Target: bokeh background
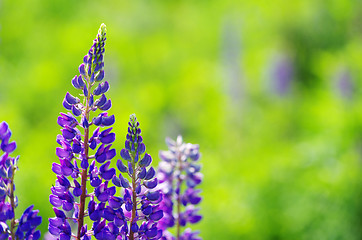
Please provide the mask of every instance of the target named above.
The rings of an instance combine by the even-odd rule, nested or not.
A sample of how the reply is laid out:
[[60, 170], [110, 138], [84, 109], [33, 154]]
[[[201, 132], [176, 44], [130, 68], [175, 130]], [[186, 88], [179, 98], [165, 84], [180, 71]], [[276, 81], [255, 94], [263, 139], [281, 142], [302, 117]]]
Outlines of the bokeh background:
[[20, 170], [16, 177], [17, 193], [20, 200], [17, 216], [32, 202], [43, 217], [42, 232], [47, 232], [47, 218], [54, 216], [48, 199], [55, 175], [51, 170], [51, 163], [58, 161], [55, 154], [56, 136], [61, 131], [56, 122], [58, 114], [64, 110], [61, 104], [66, 92], [76, 93], [70, 82], [90, 46], [100, 24], [104, 22], [108, 28], [105, 62], [106, 79], [112, 85], [108, 95], [114, 102], [110, 112], [116, 115], [115, 131], [118, 136], [115, 145], [119, 150], [123, 146], [128, 118], [131, 113], [136, 113], [140, 122], [148, 151], [158, 162], [158, 151], [166, 148], [164, 139], [182, 134], [186, 142], [199, 143], [201, 147], [204, 180], [201, 186], [203, 199], [201, 206], [204, 219], [192, 229], [200, 229], [203, 239], [306, 239], [362, 239], [362, 179], [361, 175], [362, 145], [362, 95], [361, 91], [362, 61], [362, 3], [356, 0], [347, 1], [301, 0], [288, 1], [186, 0], [123, 1], [1, 0], [0, 5], [0, 120], [9, 123], [19, 147], [15, 153], [20, 155]]

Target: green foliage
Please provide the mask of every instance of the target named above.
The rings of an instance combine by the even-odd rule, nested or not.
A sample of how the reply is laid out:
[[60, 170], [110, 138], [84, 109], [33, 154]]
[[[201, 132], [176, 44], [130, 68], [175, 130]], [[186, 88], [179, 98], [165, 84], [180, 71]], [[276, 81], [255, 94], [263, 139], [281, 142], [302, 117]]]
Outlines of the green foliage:
[[[157, 164], [158, 150], [164, 148], [164, 137], [182, 134], [186, 142], [200, 143], [204, 176], [202, 210], [204, 218], [195, 228], [199, 228], [204, 239], [362, 239], [361, 166], [362, 120], [360, 84], [362, 73], [362, 29], [360, 25], [362, 6], [358, 1], [331, 0], [259, 1], [218, 0], [204, 1], [65, 1], [32, 1], [0, 1], [0, 121], [6, 120], [12, 127], [13, 138], [18, 144], [17, 154], [21, 155], [20, 170], [16, 180], [17, 192], [21, 200], [19, 212], [33, 202], [45, 220], [53, 214], [48, 198], [55, 177], [51, 170], [51, 163], [55, 161], [56, 135], [61, 133], [55, 119], [62, 110], [61, 102], [66, 91], [72, 91], [71, 81], [93, 37], [94, 30], [103, 22], [107, 24], [107, 47], [105, 57], [105, 78], [112, 85], [109, 93], [113, 106], [110, 113], [116, 115], [115, 131], [117, 135], [115, 146], [121, 149], [129, 114], [135, 112], [142, 121], [144, 141]], [[278, 55], [287, 56], [292, 63], [294, 73], [291, 86], [287, 94], [280, 96], [271, 90], [274, 83], [270, 72]], [[351, 75], [353, 90], [347, 97], [337, 86], [336, 81], [343, 70]], [[42, 233], [46, 232], [48, 222], [43, 220]]]

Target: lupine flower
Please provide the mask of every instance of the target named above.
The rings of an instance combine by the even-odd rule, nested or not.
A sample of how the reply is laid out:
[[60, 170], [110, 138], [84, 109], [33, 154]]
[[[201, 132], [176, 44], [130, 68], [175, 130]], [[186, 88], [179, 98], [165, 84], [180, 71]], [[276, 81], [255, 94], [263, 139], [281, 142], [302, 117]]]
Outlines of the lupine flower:
[[[122, 186], [124, 189], [124, 201], [122, 218], [117, 221], [121, 224], [114, 223], [118, 226], [123, 225], [120, 229], [120, 239], [128, 239], [132, 240], [137, 239], [159, 239], [162, 235], [162, 230], [157, 227], [157, 223], [163, 216], [163, 212], [159, 207], [159, 202], [163, 199], [159, 191], [155, 189], [159, 181], [155, 177], [155, 172], [154, 168], [150, 166], [152, 159], [150, 155], [145, 153], [146, 149], [136, 117], [133, 113], [130, 118], [125, 144], [125, 148], [121, 150], [120, 156], [124, 160], [118, 160], [117, 167], [121, 172], [118, 177], [116, 176], [113, 177], [113, 183], [117, 186]], [[128, 175], [126, 178], [122, 173]]]
[[345, 99], [351, 99], [353, 96], [355, 89], [352, 76], [351, 77], [351, 72], [347, 69], [341, 69], [336, 75], [336, 84], [337, 90], [340, 96]]
[[36, 240], [40, 238], [40, 231], [35, 229], [41, 224], [42, 218], [36, 214], [38, 214], [38, 210], [33, 210], [33, 205], [27, 208], [22, 215], [20, 219], [15, 219], [15, 209], [18, 204], [18, 200], [15, 194], [14, 176], [18, 168], [18, 164], [19, 156], [13, 158], [9, 156], [16, 148], [16, 142], [9, 142], [11, 136], [11, 132], [6, 122], [2, 122], [0, 125], [0, 147], [3, 154], [0, 158], [0, 239], [14, 239], [21, 240], [23, 239]]
[[[164, 232], [162, 239], [193, 240], [202, 239], [196, 235], [199, 233], [188, 228], [181, 234], [181, 227], [185, 227], [189, 223], [193, 224], [199, 222], [202, 218], [196, 205], [200, 203], [201, 199], [199, 195], [201, 191], [195, 188], [202, 182], [202, 175], [200, 172], [201, 167], [197, 163], [200, 157], [199, 146], [191, 143], [183, 143], [181, 135], [176, 139], [178, 140], [174, 141], [168, 138], [166, 140], [169, 150], [160, 152], [161, 161], [159, 165], [157, 176], [159, 183], [159, 187], [163, 193], [164, 197], [160, 204], [160, 208], [164, 211], [164, 216], [158, 223], [158, 225]], [[171, 227], [176, 227], [176, 236], [173, 236], [167, 229], [173, 228]]]
[[[104, 74], [104, 58], [106, 35], [106, 26], [102, 24], [90, 49], [83, 59], [83, 63], [79, 67], [79, 74], [72, 79], [72, 86], [81, 91], [79, 95], [82, 100], [67, 91], [63, 103], [64, 108], [70, 112], [59, 114], [58, 123], [62, 128], [61, 134], [57, 136], [57, 143], [61, 146], [55, 150], [60, 163], [53, 163], [52, 170], [58, 176], [55, 184], [51, 189], [50, 202], [54, 207], [55, 218], [49, 218], [49, 232], [58, 239], [65, 240], [72, 238], [88, 240], [93, 235], [98, 239], [115, 239], [108, 236], [115, 230], [113, 222], [106, 224], [106, 220], [114, 221], [115, 210], [119, 207], [114, 203], [122, 200], [114, 196], [116, 191], [114, 186], [107, 186], [115, 173], [115, 168], [109, 168], [110, 162], [117, 153], [112, 147], [115, 137], [111, 127], [115, 121], [114, 115], [109, 116], [106, 111], [111, 108], [111, 101], [105, 95], [109, 88], [108, 81], [103, 82]], [[91, 229], [84, 223], [84, 219], [87, 215], [94, 223]], [[92, 119], [91, 112], [102, 111]], [[75, 224], [76, 229], [73, 233], [72, 228]], [[92, 133], [91, 128], [95, 128]]]
[[290, 91], [292, 82], [294, 75], [293, 63], [292, 62], [288, 57], [285, 56], [278, 59], [273, 63], [273, 67], [271, 75], [272, 75], [272, 82], [273, 86], [272, 87], [276, 94], [283, 96], [287, 94]]

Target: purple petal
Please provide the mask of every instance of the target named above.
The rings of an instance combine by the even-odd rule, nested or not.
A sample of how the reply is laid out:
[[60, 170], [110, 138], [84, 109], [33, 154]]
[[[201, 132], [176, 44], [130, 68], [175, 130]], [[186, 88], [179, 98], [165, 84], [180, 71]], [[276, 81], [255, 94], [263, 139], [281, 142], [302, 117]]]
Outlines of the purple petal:
[[75, 139], [73, 139], [72, 151], [75, 153], [80, 153], [82, 149], [81, 144]]
[[150, 205], [146, 206], [148, 207], [142, 208], [142, 210], [143, 214], [148, 215], [150, 215], [152, 212], [152, 206]]
[[74, 104], [71, 109], [72, 109], [72, 113], [76, 116], [82, 115], [80, 114], [83, 112], [76, 107], [75, 106]]
[[119, 178], [115, 175], [114, 175], [112, 179], [112, 182], [115, 186], [120, 187], [121, 187], [121, 182]]
[[150, 217], [151, 220], [156, 221], [157, 221], [163, 217], [163, 211], [161, 210], [160, 210], [156, 211], [157, 212], [151, 214]]
[[81, 196], [82, 192], [81, 188], [74, 188], [73, 193], [74, 196], [77, 197]]
[[136, 232], [138, 232], [139, 228], [136, 222], [132, 223], [131, 227], [131, 231]]
[[96, 178], [91, 179], [90, 184], [91, 182], [91, 186], [96, 187], [98, 187], [101, 183], [102, 182], [100, 178], [96, 177]]
[[109, 110], [111, 108], [112, 104], [111, 105], [111, 100], [109, 99], [103, 106], [99, 106], [99, 109], [105, 111]]
[[115, 133], [109, 133], [109, 134], [105, 136], [100, 138], [100, 141], [105, 144], [109, 144], [115, 141]]
[[63, 137], [66, 139], [72, 139], [74, 138], [76, 133], [73, 129], [68, 129], [66, 128], [61, 130], [62, 132]]
[[101, 153], [103, 154], [97, 155], [95, 157], [97, 161], [97, 162], [102, 163], [103, 163], [107, 160], [107, 156], [105, 152]]
[[73, 81], [71, 81], [73, 86], [77, 89], [81, 89], [82, 88], [78, 83], [78, 79], [77, 81], [78, 76], [76, 74], [75, 77], [71, 80]]
[[93, 94], [91, 94], [89, 100], [89, 106], [92, 107], [94, 103], [94, 98]]
[[85, 85], [83, 88], [83, 93], [85, 97], [88, 97], [88, 93], [89, 94], [87, 86]]
[[52, 171], [58, 175], [61, 175], [62, 174], [61, 167], [59, 164], [55, 163], [53, 163], [52, 166]]
[[115, 217], [115, 215], [113, 209], [111, 207], [107, 207], [103, 212], [103, 216], [106, 220], [111, 221], [113, 221]]
[[111, 180], [115, 174], [115, 169], [113, 168], [109, 170], [102, 173], [101, 174], [102, 178], [106, 180]]
[[11, 143], [5, 145], [1, 145], [2, 150], [7, 153], [9, 153], [13, 152], [16, 148], [16, 144], [15, 142], [11, 142]]
[[64, 200], [62, 206], [63, 210], [67, 211], [71, 211], [73, 208], [73, 204], [69, 202], [65, 201]]
[[150, 168], [147, 173], [145, 179], [148, 180], [152, 179], [155, 175], [155, 171], [153, 167], [150, 167]]
[[138, 149], [136, 150], [138, 150], [138, 154], [140, 155], [144, 153], [146, 149], [145, 146], [145, 145], [146, 144], [142, 143], [138, 145]]
[[60, 229], [49, 224], [48, 229], [48, 230], [51, 234], [55, 236], [59, 236], [59, 235], [61, 231]]
[[102, 93], [101, 90], [101, 84], [100, 84], [94, 89], [93, 94], [97, 96], [101, 94]]
[[99, 106], [103, 106], [107, 101], [107, 99], [105, 95], [103, 93], [102, 95], [98, 100], [97, 104], [95, 105]]
[[100, 114], [98, 117], [94, 117], [93, 119], [93, 123], [97, 126], [100, 126], [102, 123], [102, 117]]
[[79, 99], [73, 96], [68, 92], [67, 92], [65, 96], [65, 98], [68, 103], [72, 105], [75, 104], [79, 103], [80, 101]]
[[81, 162], [81, 168], [83, 169], [87, 169], [89, 165], [88, 160], [87, 158], [83, 158]]
[[146, 231], [146, 235], [148, 238], [152, 238], [156, 236], [157, 235], [157, 231], [158, 231], [156, 227], [154, 227]]
[[56, 217], [64, 219], [66, 218], [66, 216], [63, 211], [58, 209], [54, 207], [53, 209], [55, 213]]
[[106, 202], [108, 200], [109, 194], [106, 192], [105, 192], [101, 193], [101, 194], [97, 196], [97, 199], [102, 202]]
[[71, 110], [72, 109], [72, 105], [70, 105], [64, 98], [62, 105], [63, 103], [63, 107], [68, 110]]
[[129, 182], [128, 180], [120, 176], [121, 184], [123, 188], [127, 188], [130, 187]]
[[78, 82], [78, 84], [81, 88], [80, 89], [84, 87], [85, 85], [85, 84], [81, 75], [79, 75], [77, 80]]
[[73, 170], [70, 168], [66, 166], [61, 166], [61, 170], [63, 175], [68, 176], [70, 176], [72, 174]]
[[86, 117], [83, 117], [82, 120], [82, 124], [83, 128], [88, 128], [89, 126], [88, 119], [87, 121]]
[[106, 117], [102, 117], [102, 125], [106, 126], [110, 126], [114, 124], [115, 120], [115, 119], [114, 115], [113, 115]]
[[48, 220], [50, 225], [57, 227], [61, 226], [64, 222], [64, 219], [55, 217], [53, 218], [49, 218]]
[[120, 153], [121, 157], [125, 160], [131, 160], [131, 157], [128, 150], [126, 149], [122, 149]]
[[122, 162], [120, 159], [118, 159], [117, 164], [116, 164], [118, 169], [120, 169], [118, 170], [124, 173], [127, 172], [127, 168]]
[[100, 70], [99, 74], [97, 75], [95, 80], [98, 81], [99, 81], [103, 80], [104, 76], [104, 70]]
[[118, 197], [111, 196], [108, 201], [109, 202], [109, 206], [113, 208], [113, 209], [117, 209], [121, 207], [123, 203], [124, 202], [122, 198]]
[[139, 172], [138, 176], [140, 179], [144, 179], [146, 175], [147, 172], [145, 167], [142, 167], [141, 171]]
[[9, 128], [8, 129], [8, 124], [6, 122], [2, 122], [1, 124], [0, 122], [0, 139], [4, 138], [3, 137], [7, 132]]
[[106, 93], [109, 89], [109, 84], [106, 80], [105, 82], [100, 84], [101, 86], [101, 91], [102, 93]]
[[145, 181], [144, 184], [148, 189], [152, 189], [156, 187], [158, 183], [158, 182], [157, 178], [152, 179], [154, 180], [149, 181]]
[[82, 75], [86, 75], [85, 65], [83, 62], [79, 67], [79, 71]]
[[62, 203], [62, 199], [61, 201], [57, 196], [53, 195], [50, 195], [49, 200], [51, 204], [55, 207], [60, 207]]
[[93, 83], [94, 81], [94, 72], [93, 72], [90, 78], [90, 83]]
[[157, 191], [153, 192], [148, 192], [146, 196], [150, 201], [155, 201], [159, 199], [160, 195], [161, 194]]
[[188, 218], [188, 220], [189, 222], [194, 224], [195, 223], [199, 222], [202, 218], [203, 217], [199, 215], [195, 215]]
[[71, 152], [67, 150], [60, 148], [56, 148], [56, 155], [61, 158], [69, 158], [71, 156]]
[[150, 155], [146, 153], [143, 158], [140, 162], [139, 164], [142, 166], [146, 166], [145, 167], [149, 166], [152, 161], [152, 159]]
[[113, 159], [116, 155], [117, 154], [115, 149], [110, 149], [106, 154], [107, 160], [109, 160]]

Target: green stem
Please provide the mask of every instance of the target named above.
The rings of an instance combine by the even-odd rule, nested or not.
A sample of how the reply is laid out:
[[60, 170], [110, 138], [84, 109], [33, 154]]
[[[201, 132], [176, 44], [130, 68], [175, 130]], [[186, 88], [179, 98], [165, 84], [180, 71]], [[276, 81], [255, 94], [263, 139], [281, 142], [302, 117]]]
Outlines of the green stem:
[[180, 239], [180, 235], [181, 227], [180, 222], [181, 204], [181, 186], [182, 182], [181, 175], [181, 170], [182, 164], [181, 159], [181, 155], [177, 149], [178, 156], [177, 157], [178, 162], [177, 163], [179, 174], [177, 178], [177, 185], [179, 192], [177, 195], [177, 203], [176, 201], [177, 207], [177, 217], [176, 234], [176, 240], [178, 240]]
[[136, 187], [136, 172], [134, 160], [134, 158], [132, 155], [132, 161], [133, 161], [132, 165], [133, 169], [132, 180], [132, 200], [133, 204], [132, 213], [130, 224], [130, 231], [129, 240], [134, 240], [134, 233], [131, 229], [132, 224], [136, 217], [137, 200]]
[[10, 166], [13, 168], [13, 172], [12, 176], [10, 180], [10, 197], [9, 195], [12, 210], [14, 214], [14, 216], [11, 220], [10, 233], [11, 231], [11, 238], [14, 240], [16, 240], [15, 235], [15, 227], [16, 223], [15, 214], [15, 204], [14, 197], [15, 199], [14, 192], [14, 180], [15, 170], [16, 170], [14, 166]]
[[[82, 228], [84, 224], [85, 206], [86, 193], [87, 177], [87, 169], [83, 169], [81, 176], [81, 187], [82, 193], [80, 197], [80, 203], [78, 221], [78, 225], [77, 240], [80, 240], [81, 228]], [[89, 127], [87, 127], [86, 129], [85, 127], [84, 140], [84, 154], [87, 161], [88, 161], [89, 157]], [[88, 95], [86, 100], [86, 104], [85, 115], [87, 122], [89, 119], [89, 99], [91, 86], [89, 83], [88, 91]]]

